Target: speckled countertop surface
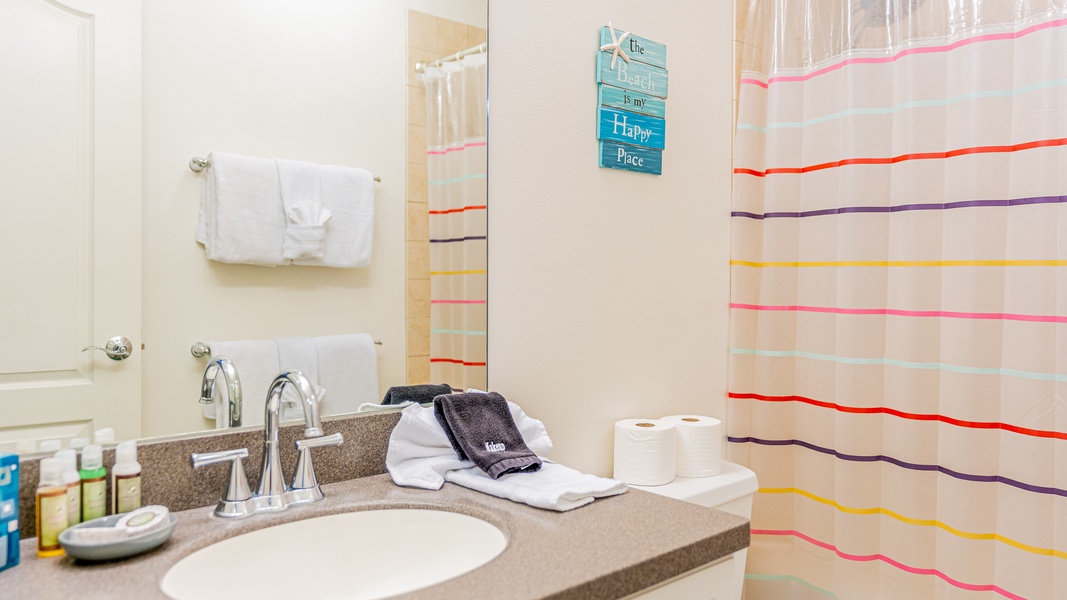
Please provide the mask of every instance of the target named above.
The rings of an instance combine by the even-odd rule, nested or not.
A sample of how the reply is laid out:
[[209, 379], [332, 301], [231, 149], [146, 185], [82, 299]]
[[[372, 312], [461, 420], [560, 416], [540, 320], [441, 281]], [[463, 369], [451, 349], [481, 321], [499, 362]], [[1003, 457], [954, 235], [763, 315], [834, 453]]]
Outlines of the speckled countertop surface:
[[[136, 557], [103, 563], [83, 563], [68, 557], [37, 559], [32, 539], [23, 541], [21, 565], [0, 574], [0, 597], [21, 599], [104, 598], [111, 600], [165, 598], [158, 585], [169, 568], [186, 555], [228, 537], [276, 524], [336, 513], [382, 508], [437, 508], [471, 515], [492, 523], [506, 533], [509, 545], [501, 555], [478, 569], [442, 583], [398, 597], [414, 600], [451, 600], [469, 598], [583, 600], [620, 598], [725, 556], [749, 544], [748, 521], [737, 516], [637, 490], [599, 500], [575, 510], [562, 513], [538, 509], [489, 496], [447, 483], [439, 492], [397, 487], [386, 474], [323, 485], [326, 500], [273, 515], [260, 515], [237, 521], [224, 521], [211, 516], [212, 506], [177, 512], [180, 520], [171, 539], [158, 549]], [[432, 557], [410, 557], [413, 568]], [[279, 557], [279, 573], [285, 572], [286, 557]]]

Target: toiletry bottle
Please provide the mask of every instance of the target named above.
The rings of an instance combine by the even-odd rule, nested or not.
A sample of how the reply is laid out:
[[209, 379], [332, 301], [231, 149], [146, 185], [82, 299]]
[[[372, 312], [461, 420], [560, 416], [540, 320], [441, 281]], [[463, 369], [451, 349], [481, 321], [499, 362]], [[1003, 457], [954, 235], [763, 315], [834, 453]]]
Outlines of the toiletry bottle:
[[114, 429], [110, 428], [101, 428], [103, 429], [96, 430], [94, 434], [94, 443], [102, 446], [108, 444], [113, 444], [115, 441]]
[[16, 454], [22, 456], [36, 453], [37, 449], [37, 443], [35, 439], [20, 439], [16, 441]]
[[62, 461], [55, 458], [46, 458], [39, 461], [40, 481], [36, 493], [37, 552], [39, 557], [61, 556], [64, 552], [58, 541], [59, 534], [68, 526], [67, 515], [66, 487], [61, 478]]
[[107, 482], [106, 477], [106, 471], [102, 461], [102, 449], [100, 445], [88, 445], [83, 451], [80, 471], [81, 483], [82, 505], [82, 521], [89, 521], [106, 515], [107, 508], [106, 495]]
[[85, 437], [76, 437], [70, 439], [69, 447], [78, 451], [89, 445], [89, 439]]
[[131, 440], [119, 444], [116, 448], [116, 462], [112, 470], [112, 513], [116, 514], [129, 512], [141, 507], [141, 466], [137, 461], [137, 452], [136, 441]]
[[19, 456], [15, 454], [0, 454], [0, 572], [16, 566], [20, 563], [20, 534], [18, 520], [19, 470]]
[[43, 452], [53, 453], [59, 450], [62, 446], [61, 441], [57, 439], [48, 439], [40, 442], [40, 451]]
[[68, 525], [74, 525], [81, 522], [81, 482], [80, 475], [77, 469], [77, 458], [76, 451], [72, 449], [65, 449], [56, 452], [55, 457], [62, 462], [61, 479], [67, 487], [67, 498], [68, 504], [67, 509]]

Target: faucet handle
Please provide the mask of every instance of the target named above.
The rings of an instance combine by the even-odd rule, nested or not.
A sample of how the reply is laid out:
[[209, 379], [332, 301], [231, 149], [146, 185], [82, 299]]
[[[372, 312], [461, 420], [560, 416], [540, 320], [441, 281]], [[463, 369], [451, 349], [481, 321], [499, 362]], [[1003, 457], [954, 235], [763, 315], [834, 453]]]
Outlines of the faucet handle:
[[298, 458], [295, 473], [288, 493], [292, 503], [316, 502], [324, 497], [316, 477], [312, 461], [311, 449], [326, 446], [338, 446], [344, 442], [342, 434], [338, 432], [328, 436], [310, 438], [295, 441], [298, 452]]
[[343, 444], [343, 435], [339, 432], [326, 436], [316, 437], [297, 440], [295, 444], [298, 450], [303, 450], [306, 448], [313, 448], [327, 446], [335, 446]]
[[217, 516], [225, 518], [242, 518], [252, 514], [251, 505], [251, 493], [243, 465], [242, 459], [248, 457], [249, 453], [247, 448], [206, 453], [194, 453], [190, 455], [192, 468], [197, 469], [204, 466], [227, 462], [232, 463], [225, 498], [219, 501], [214, 512]]

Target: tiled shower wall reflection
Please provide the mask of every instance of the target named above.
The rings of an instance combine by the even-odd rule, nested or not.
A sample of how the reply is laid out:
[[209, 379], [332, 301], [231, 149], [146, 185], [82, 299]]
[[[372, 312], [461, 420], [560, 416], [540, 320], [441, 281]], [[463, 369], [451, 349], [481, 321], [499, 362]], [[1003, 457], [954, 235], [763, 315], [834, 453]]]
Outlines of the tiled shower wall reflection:
[[407, 357], [406, 378], [408, 384], [435, 383], [430, 381], [430, 281], [428, 187], [427, 181], [425, 88], [415, 75], [414, 64], [420, 61], [426, 62], [449, 55], [485, 42], [487, 38], [487, 30], [409, 9], [407, 19], [407, 125], [406, 250], [407, 255], [406, 304]]

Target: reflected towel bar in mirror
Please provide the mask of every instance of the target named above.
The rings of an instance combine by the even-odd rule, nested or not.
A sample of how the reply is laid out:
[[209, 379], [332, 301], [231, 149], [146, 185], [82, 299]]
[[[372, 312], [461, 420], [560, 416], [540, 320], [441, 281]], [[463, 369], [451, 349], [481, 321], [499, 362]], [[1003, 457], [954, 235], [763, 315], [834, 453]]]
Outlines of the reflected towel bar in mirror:
[[[190, 348], [192, 356], [199, 358], [211, 355], [211, 349], [203, 342], [194, 342]], [[383, 344], [382, 340], [374, 340], [373, 344], [380, 346]]]
[[[203, 158], [193, 156], [189, 162], [189, 167], [192, 171], [197, 173], [201, 172], [208, 167], [210, 167], [210, 161]], [[380, 177], [373, 177], [374, 182], [379, 182], [381, 181]]]

